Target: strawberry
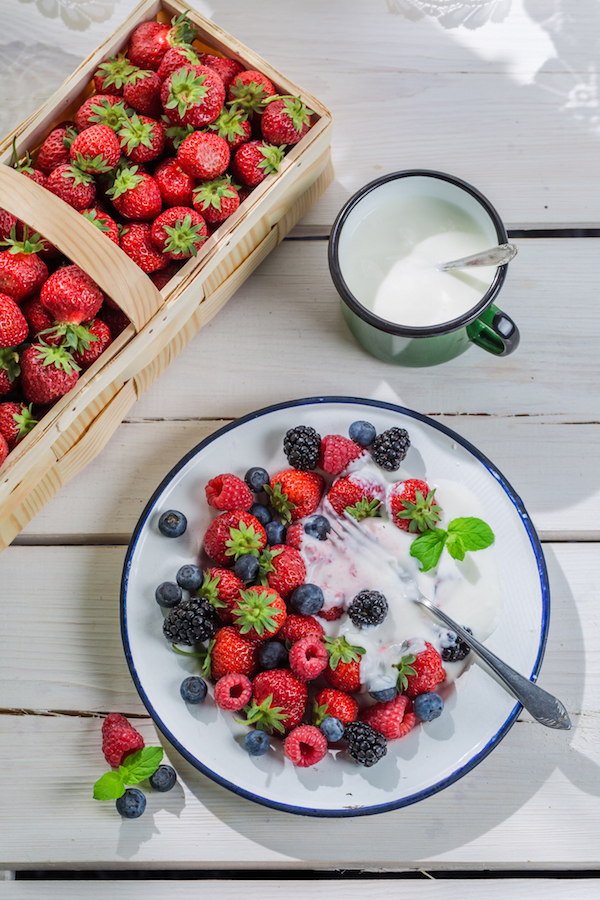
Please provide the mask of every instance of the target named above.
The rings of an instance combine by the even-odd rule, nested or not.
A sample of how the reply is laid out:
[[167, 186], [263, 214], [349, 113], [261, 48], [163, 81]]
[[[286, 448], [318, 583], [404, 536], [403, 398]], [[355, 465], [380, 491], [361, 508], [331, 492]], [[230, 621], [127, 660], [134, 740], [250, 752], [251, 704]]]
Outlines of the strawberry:
[[319, 462], [319, 468], [330, 474], [337, 475], [347, 468], [351, 463], [361, 458], [365, 457], [366, 453], [365, 449], [348, 438], [338, 434], [323, 437], [321, 443], [321, 450]]
[[240, 595], [240, 591], [246, 589], [246, 584], [231, 570], [220, 567], [210, 567], [204, 574], [203, 582], [197, 593], [199, 597], [205, 597], [216, 609], [221, 619], [227, 623], [233, 623], [232, 609]]
[[411, 533], [418, 532], [422, 533], [430, 529], [435, 528], [440, 519], [441, 508], [435, 503], [435, 489], [431, 491], [424, 481], [417, 479], [410, 479], [394, 484], [388, 489], [387, 502], [390, 516], [395, 525], [402, 530]]
[[132, 222], [122, 227], [120, 242], [121, 249], [147, 274], [159, 271], [166, 268], [169, 263], [169, 258], [159, 251], [152, 240], [150, 223], [144, 222]]
[[159, 187], [151, 176], [139, 170], [137, 165], [122, 170], [115, 179], [113, 185], [106, 193], [112, 198], [116, 210], [126, 218], [138, 220], [153, 220], [160, 214], [162, 207], [162, 200]]
[[326, 756], [328, 744], [327, 739], [318, 728], [310, 725], [301, 725], [290, 732], [284, 742], [284, 751], [286, 755], [296, 766], [305, 768], [318, 763]]
[[256, 724], [262, 729], [270, 733], [274, 730], [288, 732], [300, 723], [305, 712], [307, 700], [307, 689], [305, 684], [287, 669], [274, 669], [259, 673], [252, 681], [254, 701], [246, 708], [248, 724]]
[[328, 653], [322, 641], [314, 635], [309, 635], [294, 643], [289, 652], [289, 661], [292, 672], [303, 681], [313, 680], [319, 676], [328, 665]]
[[111, 171], [119, 161], [121, 153], [120, 145], [114, 131], [106, 125], [98, 124], [89, 127], [79, 134], [73, 141], [70, 148], [70, 158], [81, 170], [90, 174], [96, 174]]
[[213, 679], [219, 679], [230, 672], [236, 672], [252, 678], [258, 670], [258, 659], [259, 643], [248, 640], [233, 626], [225, 626], [217, 631], [208, 648], [206, 665]]
[[77, 112], [76, 121], [77, 130], [81, 133], [94, 124], [104, 124], [116, 132], [127, 117], [127, 111], [122, 98], [110, 95], [97, 94], [85, 100]]
[[48, 175], [56, 168], [61, 165], [68, 164], [70, 160], [69, 148], [72, 141], [77, 136], [77, 130], [74, 123], [70, 122], [65, 122], [53, 129], [42, 143], [38, 152], [37, 165], [44, 173]]
[[11, 232], [14, 228], [16, 234], [19, 221], [16, 216], [6, 210], [0, 208], [0, 242], [3, 242], [10, 237]]
[[341, 618], [345, 611], [343, 604], [337, 606], [333, 606], [323, 609], [316, 613], [317, 616], [327, 621], [335, 621]]
[[184, 139], [177, 150], [177, 160], [184, 171], [195, 178], [206, 180], [211, 180], [223, 175], [230, 162], [230, 151], [227, 142], [216, 134], [207, 132], [196, 131]]
[[344, 636], [336, 638], [325, 638], [325, 644], [330, 654], [328, 667], [324, 671], [324, 677], [334, 688], [346, 692], [353, 692], [359, 690], [361, 684], [360, 671], [360, 656], [365, 653], [364, 648], [350, 645]]
[[47, 175], [40, 169], [33, 166], [30, 155], [27, 151], [23, 161], [19, 161], [16, 146], [16, 137], [13, 140], [13, 168], [17, 171], [34, 181], [42, 187], [46, 187], [47, 181]]
[[238, 192], [231, 182], [230, 176], [226, 175], [210, 181], [205, 181], [194, 190], [192, 203], [195, 209], [202, 214], [207, 223], [211, 225], [218, 225], [224, 221], [236, 211], [240, 202]]
[[18, 305], [12, 298], [5, 294], [0, 293], [0, 348], [8, 348], [17, 346], [25, 340], [29, 333], [29, 325]]
[[71, 390], [77, 381], [79, 376], [78, 368], [69, 352], [62, 347], [52, 347], [40, 343], [30, 345], [21, 356], [21, 381], [24, 398], [29, 402], [39, 405], [51, 403]]
[[102, 305], [104, 296], [101, 290], [86, 272], [76, 265], [69, 265], [56, 270], [46, 281], [42, 287], [40, 294], [40, 303], [57, 322], [78, 325], [85, 321], [93, 319]]
[[161, 121], [165, 128], [166, 148], [166, 152], [175, 154], [184, 139], [194, 132], [195, 129], [190, 125], [173, 125], [166, 115], [161, 115]]
[[234, 110], [224, 107], [219, 115], [215, 120], [207, 126], [208, 130], [213, 131], [226, 140], [232, 154], [243, 144], [251, 140], [252, 136], [252, 125], [247, 115], [241, 110]]
[[10, 297], [17, 303], [31, 296], [39, 290], [48, 276], [48, 269], [45, 263], [38, 257], [37, 252], [40, 248], [39, 235], [34, 233], [30, 238], [26, 228], [23, 241], [18, 241], [16, 237], [16, 229], [12, 229], [10, 238], [3, 242], [9, 245], [9, 249], [0, 252], [0, 291]]
[[184, 65], [168, 76], [162, 84], [160, 97], [165, 113], [171, 122], [176, 125], [191, 125], [197, 128], [212, 122], [218, 117], [225, 100], [225, 90], [222, 80], [213, 70], [205, 66], [197, 65], [191, 69]]
[[283, 158], [284, 154], [283, 148], [268, 144], [263, 141], [251, 141], [244, 144], [236, 151], [232, 166], [233, 177], [244, 185], [254, 187], [263, 181], [269, 174], [276, 173]]
[[0, 434], [0, 466], [3, 464], [9, 453], [8, 445], [5, 438]]
[[265, 529], [259, 521], [248, 512], [242, 510], [226, 511], [212, 521], [205, 534], [203, 546], [208, 556], [217, 563], [224, 566], [233, 565], [238, 556], [249, 553], [258, 557], [265, 546], [267, 541]]
[[115, 96], [122, 96], [124, 86], [128, 79], [137, 69], [124, 54], [112, 55], [111, 57], [97, 68], [94, 74], [94, 84], [97, 94], [107, 94]]
[[233, 110], [242, 109], [248, 116], [251, 112], [262, 113], [267, 98], [276, 94], [276, 90], [270, 80], [263, 74], [255, 70], [245, 70], [238, 75], [230, 82], [227, 97]]
[[164, 56], [158, 69], [157, 74], [162, 82], [176, 71], [183, 67], [192, 70], [200, 63], [199, 56], [192, 46], [183, 45], [169, 49]]
[[367, 517], [379, 516], [381, 504], [385, 495], [385, 488], [378, 483], [365, 477], [360, 473], [351, 473], [350, 475], [339, 478], [332, 485], [327, 495], [327, 500], [338, 515], [342, 515], [345, 510], [359, 521]]
[[[20, 308], [29, 326], [31, 337], [37, 339], [40, 333], [52, 328], [56, 324], [54, 319], [48, 313], [41, 304], [39, 294], [26, 300], [21, 304]], [[44, 336], [45, 343], [60, 343], [60, 339], [52, 340], [46, 340], [46, 336]]]
[[7, 394], [15, 389], [20, 372], [19, 353], [13, 348], [8, 348], [4, 349], [0, 349], [0, 396]]
[[170, 259], [179, 260], [197, 256], [198, 252], [208, 235], [206, 224], [202, 216], [196, 210], [185, 207], [170, 207], [157, 217], [152, 224], [151, 233], [152, 240], [157, 249]]
[[321, 639], [324, 635], [324, 629], [313, 616], [301, 615], [293, 612], [288, 614], [286, 619], [278, 633], [278, 639], [292, 642], [293, 643], [305, 637], [311, 636]]
[[278, 592], [270, 587], [253, 586], [241, 591], [231, 610], [234, 618], [234, 623], [242, 635], [249, 640], [261, 641], [273, 637], [279, 630], [286, 619], [287, 613], [285, 602]]
[[162, 291], [169, 283], [178, 271], [182, 264], [183, 263], [170, 260], [164, 269], [149, 274], [149, 276], [159, 291]]
[[[192, 177], [182, 169], [178, 161], [173, 158], [168, 158], [160, 162], [154, 173], [154, 177], [159, 187], [164, 205], [169, 207], [176, 206], [192, 207], [193, 203], [193, 195], [194, 181]], [[202, 213], [202, 209], [198, 208], [198, 212]]]
[[363, 710], [360, 715], [360, 721], [365, 722], [377, 731], [384, 735], [387, 741], [404, 737], [416, 725], [416, 717], [412, 710], [412, 705], [408, 697], [403, 695], [397, 695], [394, 699], [386, 702], [379, 702]]
[[113, 768], [119, 768], [126, 756], [144, 747], [144, 741], [141, 735], [131, 725], [125, 717], [117, 713], [111, 713], [105, 717], [102, 727], [102, 750], [106, 760]]
[[266, 142], [277, 145], [294, 145], [306, 134], [310, 127], [310, 117], [314, 112], [308, 109], [299, 97], [287, 96], [278, 96], [267, 101], [266, 106], [260, 122], [262, 135]]
[[243, 480], [232, 474], [223, 474], [215, 477], [206, 484], [205, 491], [208, 504], [214, 508], [222, 511], [238, 509], [248, 511], [254, 502], [254, 495], [250, 489]]
[[124, 101], [138, 113], [144, 116], [148, 116], [156, 119], [162, 114], [161, 93], [162, 81], [156, 71], [138, 69], [131, 74], [124, 85], [123, 94]]
[[97, 317], [106, 323], [109, 327], [113, 342], [119, 334], [129, 326], [130, 320], [122, 310], [113, 308], [104, 303], [97, 315]]
[[294, 548], [287, 545], [273, 545], [259, 556], [260, 566], [260, 579], [262, 584], [266, 584], [277, 591], [286, 601], [298, 586], [305, 583], [306, 577], [306, 566], [300, 553]]
[[21, 439], [34, 427], [38, 420], [33, 415], [32, 410], [32, 406], [27, 407], [24, 403], [16, 402], [4, 402], [0, 404], [0, 434], [2, 434], [6, 441], [11, 451]]
[[157, 71], [164, 56], [169, 49], [184, 44], [189, 44], [196, 38], [197, 30], [185, 13], [180, 16], [172, 20], [170, 25], [154, 21], [142, 23], [131, 36], [128, 55], [132, 63], [141, 68], [147, 68]]
[[80, 214], [93, 224], [112, 241], [118, 245], [119, 243], [119, 230], [117, 224], [108, 213], [94, 208], [80, 210]]
[[101, 320], [96, 318], [86, 323], [86, 327], [88, 334], [95, 339], [90, 341], [87, 349], [77, 350], [73, 351], [73, 358], [82, 370], [89, 368], [111, 343], [112, 338], [109, 326]]
[[162, 154], [165, 144], [165, 131], [162, 123], [145, 115], [134, 115], [126, 121], [118, 131], [118, 136], [123, 153], [135, 164], [148, 162], [158, 158]]
[[244, 71], [243, 65], [237, 61], [227, 57], [218, 57], [207, 53], [199, 54], [199, 61], [202, 65], [207, 66], [217, 73], [223, 82], [226, 89], [228, 88], [232, 80], [239, 74]]
[[48, 178], [47, 188], [53, 193], [74, 208], [80, 210], [90, 207], [94, 202], [96, 195], [96, 187], [92, 175], [83, 171], [73, 164], [66, 164], [58, 167], [51, 172]]
[[411, 699], [422, 693], [435, 691], [436, 686], [445, 680], [446, 674], [442, 664], [441, 656], [430, 643], [425, 642], [426, 649], [416, 654], [407, 653], [395, 667], [398, 671], [398, 690], [406, 693]]
[[316, 726], [320, 726], [327, 716], [339, 719], [345, 725], [357, 719], [359, 710], [359, 706], [356, 700], [347, 692], [331, 688], [325, 688], [318, 693], [315, 698], [313, 704], [313, 712], [312, 716], [313, 722]]
[[[53, 244], [40, 234], [37, 239], [37, 242], [40, 246], [36, 252], [39, 258], [46, 262], [52, 261], [60, 257], [60, 252]], [[30, 233], [34, 230], [30, 228], [24, 223], [17, 221], [16, 234], [18, 240], [22, 242], [25, 238], [25, 229], [27, 228]]]
[[323, 477], [314, 472], [309, 472], [292, 469], [287, 469], [272, 477], [269, 486], [265, 486], [271, 505], [282, 517], [285, 521], [296, 520], [312, 514], [318, 506], [324, 485]]
[[297, 550], [301, 550], [305, 532], [303, 524], [298, 522], [288, 526], [286, 533], [285, 540], [286, 544]]

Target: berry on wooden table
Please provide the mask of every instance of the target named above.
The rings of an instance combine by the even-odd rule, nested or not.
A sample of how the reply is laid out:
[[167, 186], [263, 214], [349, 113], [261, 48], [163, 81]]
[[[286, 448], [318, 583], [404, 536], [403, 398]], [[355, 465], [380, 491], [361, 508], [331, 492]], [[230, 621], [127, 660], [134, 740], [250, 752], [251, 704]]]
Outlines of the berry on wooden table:
[[152, 788], [159, 792], [167, 792], [174, 788], [177, 781], [177, 776], [174, 768], [167, 765], [160, 765], [156, 770], [149, 778], [149, 783]]
[[127, 788], [122, 796], [116, 800], [116, 808], [120, 815], [125, 818], [137, 818], [142, 815], [146, 807], [146, 798], [142, 791], [136, 788]]
[[144, 747], [144, 741], [141, 735], [133, 727], [125, 717], [117, 713], [110, 713], [105, 718], [102, 725], [102, 748], [106, 761], [114, 768], [119, 768], [126, 756]]

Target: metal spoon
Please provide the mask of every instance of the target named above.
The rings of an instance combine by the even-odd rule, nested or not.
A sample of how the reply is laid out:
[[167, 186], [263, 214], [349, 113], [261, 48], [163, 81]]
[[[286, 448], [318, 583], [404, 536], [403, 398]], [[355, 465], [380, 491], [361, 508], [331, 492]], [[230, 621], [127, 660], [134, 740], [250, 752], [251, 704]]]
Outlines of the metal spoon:
[[493, 248], [488, 249], [469, 256], [454, 260], [449, 262], [437, 264], [436, 268], [441, 271], [445, 271], [457, 268], [466, 268], [484, 266], [499, 266], [508, 263], [517, 254], [518, 250], [516, 245], [509, 243], [505, 243]]

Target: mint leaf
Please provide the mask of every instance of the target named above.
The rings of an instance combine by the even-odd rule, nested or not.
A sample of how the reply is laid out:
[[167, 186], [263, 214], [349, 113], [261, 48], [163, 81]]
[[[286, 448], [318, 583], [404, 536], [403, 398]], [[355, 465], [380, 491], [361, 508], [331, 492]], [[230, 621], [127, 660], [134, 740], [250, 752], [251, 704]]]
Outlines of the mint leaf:
[[93, 793], [93, 798], [97, 800], [116, 800], [124, 794], [125, 790], [125, 785], [119, 771], [112, 771], [105, 774], [94, 784]]
[[421, 571], [428, 571], [436, 565], [440, 557], [442, 550], [447, 539], [447, 532], [440, 528], [435, 528], [425, 532], [413, 541], [410, 548], [410, 555], [415, 558], [421, 561], [422, 565]]
[[126, 757], [124, 764], [119, 767], [118, 774], [126, 785], [134, 785], [144, 780], [152, 775], [158, 767], [163, 757], [163, 750], [159, 747], [146, 747]]
[[451, 556], [455, 559], [462, 561], [465, 557], [466, 549], [464, 544], [460, 535], [452, 533], [449, 530], [446, 546]]
[[[457, 537], [465, 550], [473, 551], [489, 547], [494, 541], [494, 533], [488, 524], [479, 518], [471, 517], [453, 519], [448, 526], [448, 533]], [[462, 556], [454, 558], [464, 559], [464, 551]], [[450, 552], [450, 539], [447, 546]]]

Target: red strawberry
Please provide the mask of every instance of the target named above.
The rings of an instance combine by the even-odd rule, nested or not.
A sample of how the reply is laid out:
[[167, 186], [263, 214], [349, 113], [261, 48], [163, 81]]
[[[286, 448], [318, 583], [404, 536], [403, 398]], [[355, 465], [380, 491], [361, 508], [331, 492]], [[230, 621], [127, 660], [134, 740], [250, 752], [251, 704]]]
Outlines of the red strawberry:
[[321, 442], [321, 451], [319, 463], [319, 468], [328, 473], [336, 475], [340, 473], [344, 470], [353, 462], [366, 455], [365, 449], [348, 438], [338, 434], [325, 436]]
[[206, 498], [209, 505], [221, 511], [238, 509], [248, 511], [254, 502], [254, 494], [242, 479], [232, 474], [221, 474], [210, 480], [205, 487]]
[[195, 129], [210, 123], [217, 118], [224, 104], [226, 92], [222, 80], [213, 70], [205, 66], [197, 65], [191, 69], [186, 66], [182, 66], [166, 78], [162, 85], [160, 97], [165, 113], [171, 122], [176, 125], [192, 125]]
[[157, 217], [152, 224], [151, 233], [152, 240], [157, 249], [170, 259], [179, 260], [188, 258], [196, 255], [209, 234], [203, 217], [196, 210], [185, 207], [170, 207]]
[[173, 18], [170, 25], [153, 21], [142, 23], [131, 36], [128, 55], [132, 63], [142, 68], [158, 69], [165, 54], [170, 48], [185, 44], [189, 44], [196, 38], [197, 30], [185, 13], [177, 18]]
[[407, 653], [395, 667], [399, 671], [398, 682], [398, 688], [407, 694], [411, 699], [422, 693], [435, 691], [436, 686], [445, 680], [446, 674], [442, 664], [441, 656], [430, 643], [425, 642], [426, 649], [416, 654]]
[[47, 181], [47, 175], [40, 169], [33, 166], [30, 155], [27, 151], [23, 161], [18, 160], [16, 146], [16, 137], [13, 141], [13, 166], [15, 170], [21, 173], [43, 187], [46, 187]]
[[113, 55], [106, 61], [99, 66], [94, 74], [94, 84], [97, 94], [109, 94], [115, 96], [121, 96], [123, 93], [123, 88], [129, 77], [136, 71], [136, 67], [132, 65], [129, 59], [123, 54], [118, 54], [117, 56]]
[[38, 420], [32, 414], [31, 406], [27, 407], [24, 403], [14, 402], [5, 402], [0, 404], [0, 431], [7, 443], [10, 450], [34, 427]]
[[206, 181], [197, 187], [193, 193], [193, 207], [202, 214], [207, 223], [214, 226], [223, 222], [237, 210], [240, 202], [238, 192], [232, 184], [230, 176], [224, 176], [210, 181]]
[[0, 434], [0, 466], [3, 464], [9, 453], [8, 445], [5, 438]]
[[102, 748], [106, 761], [114, 768], [118, 768], [128, 755], [144, 747], [144, 741], [141, 735], [133, 727], [123, 715], [116, 713], [111, 713], [105, 717], [102, 727]]
[[275, 95], [276, 91], [271, 81], [263, 74], [255, 70], [245, 70], [235, 77], [231, 82], [228, 89], [228, 99], [231, 103], [232, 110], [241, 109], [249, 115], [251, 112], [262, 113], [267, 98]]
[[124, 85], [123, 92], [124, 101], [141, 115], [157, 118], [162, 114], [162, 106], [160, 97], [162, 85], [162, 80], [156, 71], [138, 69], [131, 74]]
[[[32, 337], [37, 339], [38, 335], [42, 332], [53, 327], [56, 323], [40, 303], [39, 294], [26, 300], [22, 303], [20, 308], [28, 323], [30, 331]], [[46, 340], [47, 343], [58, 343], [59, 341], [50, 341]]]
[[80, 214], [90, 221], [103, 233], [111, 240], [118, 245], [119, 243], [119, 230], [117, 224], [111, 216], [107, 213], [96, 208], [80, 210]]
[[228, 167], [230, 160], [230, 150], [226, 141], [217, 134], [206, 132], [196, 131], [184, 139], [177, 150], [177, 160], [185, 172], [196, 178], [206, 180], [214, 179], [222, 175]]
[[300, 551], [301, 549], [305, 533], [303, 523], [298, 522], [288, 526], [286, 533], [285, 540], [286, 544]]
[[327, 500], [339, 516], [346, 510], [360, 522], [363, 518], [380, 515], [380, 508], [385, 496], [385, 490], [383, 486], [359, 473], [351, 473], [350, 475], [339, 478], [334, 482], [327, 495]]
[[388, 740], [398, 739], [406, 735], [416, 725], [416, 717], [412, 710], [412, 705], [408, 697], [403, 695], [398, 695], [392, 700], [370, 706], [363, 710], [360, 715], [360, 720], [366, 723], [379, 732]]
[[153, 220], [160, 214], [162, 207], [162, 199], [158, 185], [151, 176], [139, 170], [137, 165], [123, 170], [116, 177], [112, 186], [106, 193], [111, 197], [115, 207], [120, 214], [127, 218], [137, 220]]
[[81, 210], [92, 206], [96, 196], [96, 187], [92, 175], [84, 172], [76, 166], [71, 164], [66, 164], [58, 167], [51, 172], [48, 178], [47, 189], [77, 210]]
[[260, 572], [261, 582], [276, 590], [286, 601], [298, 586], [305, 583], [306, 577], [306, 567], [300, 552], [289, 545], [273, 545], [268, 550], [264, 550], [260, 557]]
[[76, 265], [69, 265], [56, 270], [46, 281], [42, 287], [40, 294], [40, 303], [57, 322], [78, 325], [85, 321], [90, 321], [97, 313], [102, 305], [104, 296], [101, 290], [86, 272]]
[[287, 521], [300, 519], [313, 513], [318, 507], [324, 485], [323, 477], [314, 472], [309, 472], [292, 469], [287, 469], [272, 477], [269, 485], [266, 489], [271, 505]]
[[70, 148], [70, 158], [79, 168], [85, 172], [92, 174], [102, 173], [112, 171], [119, 161], [121, 153], [120, 145], [114, 131], [106, 125], [97, 124], [89, 127], [79, 134], [73, 141]]
[[289, 613], [278, 634], [278, 639], [283, 640], [288, 640], [293, 643], [305, 637], [311, 636], [321, 639], [324, 635], [324, 629], [313, 616], [301, 615], [293, 612]]
[[202, 65], [207, 66], [215, 71], [224, 83], [225, 88], [228, 88], [232, 80], [239, 74], [244, 71], [244, 66], [237, 61], [227, 57], [219, 57], [206, 53], [199, 54], [199, 61]]
[[285, 621], [287, 614], [285, 602], [278, 592], [270, 587], [253, 586], [241, 591], [239, 597], [235, 602], [232, 609], [235, 625], [243, 636], [250, 640], [261, 641], [273, 637], [279, 630]]
[[216, 609], [221, 619], [227, 623], [232, 623], [234, 619], [231, 611], [239, 597], [240, 591], [246, 589], [246, 584], [231, 570], [220, 567], [211, 567], [205, 572], [202, 586], [197, 590], [198, 596], [206, 598]]
[[129, 326], [130, 320], [122, 310], [113, 308], [104, 303], [96, 316], [106, 323], [109, 327], [113, 341], [123, 330]]
[[122, 228], [120, 242], [121, 249], [147, 274], [159, 271], [166, 268], [169, 263], [169, 258], [159, 251], [152, 240], [151, 233], [152, 226], [146, 222], [131, 222]]
[[149, 274], [149, 276], [159, 291], [161, 291], [166, 287], [182, 265], [182, 262], [178, 262], [170, 260], [164, 269]]
[[29, 333], [29, 325], [18, 305], [12, 298], [5, 294], [0, 293], [0, 348], [8, 348], [17, 346], [25, 340]]
[[247, 114], [240, 110], [234, 110], [224, 107], [216, 120], [208, 125], [208, 129], [215, 132], [221, 137], [226, 140], [230, 148], [232, 154], [244, 143], [250, 141], [252, 134], [252, 126]]
[[148, 162], [158, 158], [162, 153], [165, 145], [165, 131], [162, 123], [145, 115], [134, 115], [126, 121], [118, 131], [118, 136], [123, 153], [133, 162], [137, 164]]
[[276, 730], [282, 732], [288, 732], [300, 723], [305, 711], [308, 696], [306, 685], [290, 671], [286, 669], [274, 669], [259, 673], [253, 680], [253, 688], [254, 702], [248, 707], [247, 720], [249, 724], [256, 723], [259, 727], [269, 731]]
[[343, 604], [338, 606], [333, 606], [323, 609], [316, 613], [317, 616], [327, 621], [335, 621], [341, 618], [345, 611]]
[[327, 716], [339, 719], [345, 725], [357, 719], [359, 710], [359, 706], [356, 700], [347, 692], [331, 688], [325, 688], [316, 695], [313, 705], [313, 723], [319, 727]]
[[259, 643], [248, 640], [239, 633], [238, 629], [232, 626], [225, 626], [217, 631], [215, 636], [209, 645], [207, 663], [210, 667], [211, 678], [218, 679], [231, 672], [241, 673], [251, 678], [258, 669], [258, 659]]
[[77, 112], [76, 121], [77, 129], [80, 133], [94, 124], [101, 124], [106, 125], [116, 131], [127, 117], [126, 107], [121, 97], [109, 95], [97, 94], [86, 99]]
[[154, 173], [154, 177], [159, 187], [164, 205], [169, 207], [176, 206], [191, 207], [193, 202], [194, 179], [182, 169], [178, 161], [173, 158], [168, 158], [160, 162]]
[[325, 643], [330, 653], [329, 665], [324, 671], [324, 677], [336, 689], [347, 692], [353, 692], [359, 690], [361, 684], [360, 671], [360, 656], [366, 651], [362, 648], [349, 644], [345, 637], [342, 636], [334, 639], [325, 637]]
[[70, 163], [70, 155], [69, 150], [71, 142], [75, 138], [77, 131], [74, 123], [70, 122], [65, 122], [53, 129], [42, 143], [38, 152], [37, 165], [42, 171], [48, 175], [58, 166]]
[[258, 557], [267, 542], [265, 529], [259, 521], [248, 512], [241, 510], [223, 512], [209, 526], [205, 534], [203, 546], [208, 556], [217, 563], [224, 566], [233, 565], [238, 556], [249, 553]]
[[435, 528], [440, 519], [441, 508], [435, 503], [435, 489], [430, 491], [429, 487], [424, 481], [417, 479], [410, 479], [394, 484], [389, 490], [387, 499], [390, 515], [395, 525], [402, 530], [410, 533], [426, 531]]
[[180, 68], [183, 67], [193, 70], [200, 62], [199, 56], [191, 46], [181, 46], [169, 49], [164, 56], [157, 71], [158, 76], [162, 82]]
[[261, 129], [264, 139], [271, 144], [280, 145], [294, 145], [306, 134], [310, 127], [310, 116], [313, 114], [298, 97], [285, 96], [270, 101], [266, 105], [265, 111], [261, 117]]
[[328, 744], [327, 740], [319, 729], [310, 725], [302, 725], [292, 730], [284, 742], [284, 751], [287, 757], [298, 767], [308, 767], [321, 761], [326, 756]]
[[31, 296], [39, 290], [48, 276], [48, 269], [45, 263], [38, 257], [37, 252], [41, 245], [38, 240], [39, 235], [34, 234], [29, 237], [26, 230], [24, 240], [18, 241], [16, 237], [16, 232], [14, 228], [8, 241], [9, 249], [0, 252], [0, 291], [10, 297], [17, 303]]
[[95, 339], [90, 341], [87, 349], [77, 350], [73, 351], [73, 358], [82, 370], [89, 368], [111, 343], [112, 338], [109, 326], [101, 320], [96, 318], [91, 321], [87, 322], [86, 327], [88, 334]]
[[[38, 235], [37, 242], [41, 247], [36, 251], [39, 258], [46, 262], [50, 262], [56, 259], [60, 256], [60, 251], [49, 241], [41, 235]], [[16, 234], [19, 241], [23, 241], [25, 237], [25, 227], [30, 233], [34, 230], [18, 220], [16, 230]]]
[[284, 156], [283, 148], [268, 144], [263, 141], [251, 141], [244, 144], [236, 151], [232, 166], [232, 171], [234, 178], [246, 186], [253, 187], [259, 184], [270, 174], [278, 172], [280, 164]]
[[79, 377], [78, 368], [74, 362], [71, 354], [62, 347], [52, 347], [41, 344], [32, 344], [21, 354], [21, 381], [23, 393], [27, 401], [39, 405], [45, 405], [54, 401], [65, 394], [73, 388]]
[[7, 394], [14, 390], [17, 385], [20, 372], [19, 355], [17, 351], [13, 348], [8, 348], [4, 349], [0, 349], [0, 396]]
[[16, 216], [6, 210], [0, 208], [0, 242], [2, 242], [9, 238], [12, 230], [14, 229], [16, 235], [19, 222]]
[[289, 661], [292, 672], [303, 681], [313, 680], [321, 674], [328, 664], [328, 653], [322, 641], [314, 635], [309, 635], [294, 643], [289, 652]]

